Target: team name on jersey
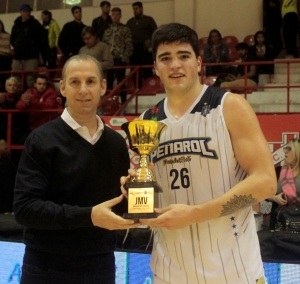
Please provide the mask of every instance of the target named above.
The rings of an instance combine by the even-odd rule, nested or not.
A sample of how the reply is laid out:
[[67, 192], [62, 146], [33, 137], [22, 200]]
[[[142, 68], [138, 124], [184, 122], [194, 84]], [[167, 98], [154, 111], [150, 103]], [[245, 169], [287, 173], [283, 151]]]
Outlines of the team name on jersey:
[[[209, 148], [208, 142], [212, 139], [210, 138], [202, 138], [196, 137], [198, 138], [186, 138], [177, 140], [173, 140], [160, 144], [156, 151], [152, 153], [151, 157], [153, 162], [156, 162], [162, 159], [166, 159], [169, 157], [181, 155], [181, 156], [188, 155], [188, 156], [195, 155], [199, 155], [202, 157], [213, 159], [219, 159], [215, 151]], [[172, 163], [172, 161], [164, 160], [164, 164]], [[178, 162], [180, 161], [175, 161]]]

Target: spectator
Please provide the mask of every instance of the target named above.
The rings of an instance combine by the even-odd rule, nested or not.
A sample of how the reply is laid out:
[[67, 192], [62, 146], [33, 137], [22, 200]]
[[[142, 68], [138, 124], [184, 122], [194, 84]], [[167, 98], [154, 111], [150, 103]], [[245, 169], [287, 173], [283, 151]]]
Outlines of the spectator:
[[[6, 80], [5, 85], [6, 92], [0, 94], [0, 109], [15, 109], [17, 103], [21, 97], [21, 93], [19, 87], [19, 82], [16, 77], [11, 77]], [[11, 140], [13, 144], [20, 144], [20, 140], [23, 135], [28, 131], [28, 113], [14, 113], [12, 116]], [[7, 140], [7, 113], [0, 113], [0, 139]]]
[[112, 20], [109, 14], [110, 12], [111, 5], [110, 2], [106, 1], [102, 1], [100, 4], [101, 10], [102, 10], [102, 14], [98, 17], [92, 20], [92, 27], [95, 29], [99, 39], [100, 41], [101, 39], [102, 41], [105, 30], [111, 25], [112, 21]]
[[[114, 58], [114, 66], [126, 66], [129, 62], [129, 58], [132, 54], [133, 49], [131, 32], [129, 28], [120, 22], [121, 16], [121, 9], [117, 7], [112, 9], [112, 24], [104, 33], [103, 42], [109, 45], [112, 54]], [[126, 69], [124, 68], [122, 69], [108, 70], [107, 75], [107, 83], [108, 89], [113, 89], [114, 74], [116, 74], [117, 82], [121, 82], [125, 77], [125, 73]], [[126, 100], [126, 91], [121, 91], [121, 103], [123, 104]]]
[[[208, 38], [208, 42], [204, 50], [204, 61], [209, 63], [228, 62], [229, 62], [229, 49], [227, 45], [227, 44], [222, 42], [222, 37], [220, 33], [217, 29], [214, 29], [210, 31]], [[231, 66], [227, 66], [223, 65], [225, 66], [206, 66], [206, 76], [210, 76], [215, 75], [221, 73], [234, 73], [234, 68]]]
[[42, 20], [42, 24], [46, 32], [48, 37], [49, 47], [47, 57], [47, 62], [46, 64], [49, 69], [53, 69], [57, 68], [56, 62], [57, 58], [58, 41], [60, 32], [60, 28], [57, 22], [52, 18], [52, 14], [50, 11], [44, 10], [41, 15]]
[[271, 230], [275, 228], [276, 218], [277, 217], [275, 213], [278, 206], [288, 206], [296, 203], [300, 204], [300, 140], [295, 138], [290, 140], [288, 144], [283, 148], [284, 154], [285, 155], [284, 166], [280, 167], [280, 174], [279, 176], [276, 195], [267, 199], [277, 204], [272, 206], [270, 225]]
[[[254, 45], [249, 47], [249, 55], [253, 56], [255, 59], [255, 61], [273, 61], [274, 59], [273, 50], [271, 46], [267, 43], [266, 44], [265, 35], [263, 31], [257, 31], [254, 37]], [[265, 64], [261, 65], [257, 65], [256, 67], [258, 71], [259, 74], [269, 74], [270, 76], [270, 82], [274, 82], [274, 64]]]
[[9, 152], [5, 140], [0, 140], [0, 214], [7, 213], [12, 213], [13, 211], [13, 200], [14, 188], [16, 173], [16, 168], [15, 164], [11, 161]]
[[[11, 70], [11, 58], [10, 39], [10, 34], [5, 31], [4, 25], [2, 21], [0, 19], [0, 72], [3, 71], [7, 71]], [[5, 83], [6, 79], [11, 75], [7, 74], [0, 74], [0, 92], [4, 91], [5, 89]]]
[[298, 22], [297, 4], [297, 0], [283, 0], [282, 7], [281, 11], [283, 20], [283, 37], [285, 45], [286, 51], [286, 58], [297, 58], [298, 56], [297, 44]]
[[[45, 62], [48, 46], [48, 40], [46, 35], [42, 26], [31, 14], [32, 8], [27, 4], [23, 4], [20, 8], [20, 12], [21, 16], [16, 19], [12, 28], [11, 37], [10, 41], [13, 48], [13, 55], [12, 70], [37, 70], [39, 63], [39, 57], [40, 53]], [[29, 88], [33, 87], [34, 81], [34, 74], [27, 74], [26, 79], [26, 84]], [[20, 78], [19, 74], [14, 76]]]
[[[16, 221], [25, 226], [24, 239], [26, 246], [22, 269], [22, 276], [21, 283], [90, 284], [115, 284], [115, 264], [114, 253], [116, 241], [116, 230], [121, 229], [135, 228], [139, 225], [130, 220], [126, 220], [116, 214], [122, 214], [127, 206], [120, 193], [120, 175], [126, 175], [130, 162], [126, 143], [122, 136], [106, 126], [96, 114], [97, 107], [100, 97], [106, 92], [106, 84], [101, 75], [102, 71], [98, 61], [92, 57], [85, 55], [78, 55], [69, 59], [64, 66], [60, 86], [61, 94], [67, 98], [68, 106], [60, 117], [34, 130], [27, 139], [18, 170], [15, 187], [14, 210]], [[40, 273], [32, 273], [33, 270]]]
[[73, 6], [71, 9], [72, 14], [74, 18], [74, 20], [65, 24], [63, 27], [58, 40], [58, 45], [64, 55], [66, 60], [75, 55], [77, 55], [81, 47], [84, 46], [84, 41], [82, 40], [81, 33], [82, 30], [85, 26], [82, 21], [82, 10], [80, 6]]
[[104, 78], [106, 78], [106, 74], [107, 70], [113, 68], [113, 57], [111, 53], [110, 48], [107, 44], [100, 41], [94, 28], [88, 26], [83, 29], [81, 34], [83, 40], [85, 44], [79, 51], [79, 54], [86, 54], [91, 56], [97, 59], [100, 63], [102, 70], [103, 70]]
[[[257, 86], [258, 80], [258, 74], [256, 65], [252, 64], [253, 65], [238, 65], [237, 70], [237, 76], [231, 75], [229, 75], [230, 81], [221, 83], [221, 87], [223, 88], [230, 89], [234, 87], [240, 88], [245, 86], [245, 81], [247, 87], [252, 87]], [[255, 59], [252, 55], [248, 54], [248, 51], [249, 47], [247, 43], [242, 42], [237, 44], [236, 49], [241, 60], [241, 62], [248, 62], [255, 61]], [[245, 68], [247, 68], [247, 75], [245, 72]]]
[[[127, 25], [130, 29], [132, 34], [133, 48], [133, 53], [129, 60], [132, 65], [153, 65], [153, 62], [151, 46], [151, 40], [153, 32], [155, 31], [157, 27], [156, 23], [152, 17], [143, 14], [143, 4], [140, 2], [136, 2], [132, 4], [134, 15], [135, 16], [128, 20]], [[147, 68], [143, 68], [141, 71], [140, 81], [139, 84], [141, 85], [142, 81], [149, 77], [153, 76], [152, 67], [151, 69]]]
[[16, 103], [16, 108], [20, 110], [30, 110], [29, 115], [29, 132], [25, 134], [22, 140], [23, 144], [30, 132], [45, 123], [51, 120], [56, 117], [56, 113], [46, 112], [35, 112], [34, 110], [52, 109], [56, 109], [57, 105], [57, 100], [58, 94], [54, 88], [48, 84], [47, 79], [44, 75], [38, 74], [35, 79], [34, 88], [29, 89], [23, 94], [21, 96], [20, 100]]
[[283, 42], [281, 36], [281, 31], [282, 21], [280, 4], [279, 0], [267, 0], [265, 4], [264, 15], [264, 22], [266, 41], [267, 42], [272, 46], [273, 50], [273, 57], [277, 59], [277, 57], [281, 51], [283, 46]]

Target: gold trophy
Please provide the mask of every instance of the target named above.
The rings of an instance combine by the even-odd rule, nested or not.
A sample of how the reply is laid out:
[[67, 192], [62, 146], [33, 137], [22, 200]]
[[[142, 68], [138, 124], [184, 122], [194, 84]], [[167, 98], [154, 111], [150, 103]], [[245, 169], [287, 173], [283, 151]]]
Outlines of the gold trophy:
[[127, 191], [128, 205], [128, 213], [123, 214], [123, 218], [128, 219], [136, 219], [134, 220], [149, 218], [156, 218], [157, 214], [153, 211], [156, 206], [155, 197], [155, 193], [161, 192], [162, 190], [161, 186], [156, 182], [156, 178], [154, 172], [148, 168], [148, 156], [157, 149], [162, 132], [168, 127], [166, 125], [160, 122], [152, 120], [135, 120], [133, 121], [122, 124], [121, 127], [125, 132], [128, 138], [131, 149], [140, 155], [139, 167], [136, 171], [136, 176], [131, 178], [130, 182], [125, 184], [124, 187]]

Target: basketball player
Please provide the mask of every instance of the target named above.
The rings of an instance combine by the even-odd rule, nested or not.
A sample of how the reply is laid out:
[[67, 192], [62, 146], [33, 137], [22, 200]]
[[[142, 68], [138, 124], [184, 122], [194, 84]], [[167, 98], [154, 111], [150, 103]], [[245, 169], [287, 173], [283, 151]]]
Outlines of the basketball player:
[[[161, 101], [152, 109], [142, 114], [143, 119], [154, 119], [166, 124], [168, 128], [162, 135], [158, 149], [152, 158], [157, 179], [163, 190], [159, 197], [159, 206], [156, 210], [160, 217], [154, 219], [141, 219], [140, 223], [156, 228], [151, 261], [155, 284], [176, 283], [202, 283], [209, 284], [236, 283], [266, 283], [260, 252], [252, 205], [275, 194], [276, 179], [270, 151], [254, 113], [247, 101], [239, 95], [230, 93], [225, 90], [200, 84], [198, 74], [201, 69], [197, 34], [190, 27], [175, 23], [161, 26], [154, 32], [152, 48], [156, 73], [161, 79], [164, 85], [167, 97]], [[120, 182], [124, 184], [127, 179], [123, 177]], [[129, 170], [130, 175], [134, 175], [134, 170]]]

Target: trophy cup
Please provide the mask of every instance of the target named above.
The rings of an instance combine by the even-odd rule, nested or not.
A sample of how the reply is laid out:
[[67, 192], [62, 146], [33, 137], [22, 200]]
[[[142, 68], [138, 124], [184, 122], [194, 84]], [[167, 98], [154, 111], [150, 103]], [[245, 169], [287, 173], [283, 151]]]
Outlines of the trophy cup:
[[133, 121], [122, 124], [121, 127], [127, 135], [131, 149], [140, 155], [139, 167], [136, 171], [136, 176], [131, 178], [130, 182], [125, 184], [124, 187], [127, 192], [128, 204], [128, 212], [123, 215], [123, 219], [133, 219], [137, 220], [139, 219], [154, 218], [158, 217], [154, 210], [156, 203], [155, 193], [161, 192], [163, 188], [156, 182], [156, 178], [154, 172], [148, 168], [148, 156], [157, 149], [162, 132], [168, 127], [166, 125], [160, 122], [152, 120], [135, 120]]

